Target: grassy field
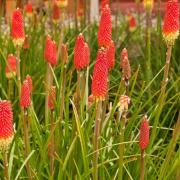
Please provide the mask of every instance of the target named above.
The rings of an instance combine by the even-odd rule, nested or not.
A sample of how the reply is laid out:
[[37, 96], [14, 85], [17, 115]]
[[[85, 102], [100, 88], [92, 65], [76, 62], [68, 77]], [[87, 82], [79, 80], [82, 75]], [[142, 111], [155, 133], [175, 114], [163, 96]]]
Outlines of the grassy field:
[[[16, 77], [10, 80], [6, 79], [5, 70], [8, 54], [13, 54], [17, 56], [17, 48], [14, 47], [10, 33], [10, 25], [4, 24], [3, 18], [1, 18], [0, 38], [0, 98], [3, 100], [8, 99], [12, 102], [14, 127], [15, 134], [8, 153], [9, 171], [9, 175], [11, 180], [23, 179], [92, 179], [94, 172], [94, 156], [98, 154], [98, 179], [120, 179], [127, 180], [131, 179], [138, 180], [142, 171], [141, 160], [141, 150], [139, 147], [139, 131], [142, 118], [147, 115], [150, 127], [150, 139], [148, 147], [145, 150], [145, 179], [150, 180], [161, 179], [175, 180], [180, 178], [180, 117], [179, 112], [180, 106], [179, 102], [180, 88], [180, 63], [179, 65], [180, 54], [179, 50], [180, 44], [179, 38], [173, 46], [169, 72], [168, 83], [163, 93], [161, 87], [162, 83], [166, 58], [166, 52], [167, 48], [162, 36], [161, 17], [157, 15], [153, 18], [153, 24], [149, 41], [146, 32], [145, 14], [140, 15], [141, 25], [137, 25], [134, 31], [128, 31], [128, 23], [124, 15], [118, 14], [117, 19], [113, 18], [112, 38], [116, 45], [115, 67], [108, 73], [109, 81], [108, 96], [103, 104], [100, 128], [100, 134], [98, 152], [94, 150], [93, 142], [94, 136], [94, 128], [97, 115], [96, 111], [98, 103], [93, 102], [91, 106], [88, 105], [88, 97], [91, 93], [91, 84], [94, 65], [98, 50], [97, 34], [99, 22], [87, 23], [82, 23], [77, 30], [73, 22], [65, 21], [62, 26], [62, 19], [60, 19], [60, 26], [52, 24], [48, 15], [41, 15], [35, 24], [32, 20], [26, 20], [25, 27], [25, 31], [29, 39], [29, 49], [20, 49], [21, 69], [21, 75], [22, 83], [28, 73], [32, 77], [33, 83], [33, 90], [31, 98], [32, 105], [27, 108], [28, 116], [28, 135], [29, 147], [28, 154], [25, 155], [24, 148], [24, 128], [23, 130], [24, 119], [19, 103], [18, 82]], [[56, 88], [57, 97], [55, 101], [55, 108], [53, 112], [49, 111], [49, 118], [45, 118], [46, 75], [47, 63], [44, 59], [45, 42], [47, 34], [50, 34], [52, 38], [56, 41], [58, 47], [61, 42], [67, 44], [68, 50], [68, 64], [63, 65], [61, 55], [55, 68], [50, 67], [53, 77], [53, 84]], [[119, 67], [120, 61], [120, 55], [123, 48], [127, 48], [129, 55], [129, 60], [131, 67], [131, 77], [129, 81], [129, 91], [128, 95], [131, 101], [128, 111], [126, 113], [126, 123], [124, 130], [122, 126], [122, 113], [118, 109], [119, 96], [126, 94], [126, 90], [122, 84], [122, 72]], [[90, 48], [90, 66], [77, 73], [73, 64], [75, 40], [79, 33], [83, 33], [84, 37]], [[84, 90], [84, 98], [77, 101], [77, 80], [80, 75], [84, 74], [86, 78], [85, 85], [80, 87]], [[0, 178], [4, 179], [3, 152], [0, 156]], [[55, 137], [53, 154], [50, 154], [49, 150], [53, 136]], [[50, 162], [54, 158], [53, 174], [50, 169]], [[27, 172], [27, 161], [29, 165], [31, 178]], [[52, 116], [55, 123], [51, 124]], [[138, 19], [138, 15], [134, 14], [135, 18]], [[122, 140], [122, 132], [124, 132], [124, 136]], [[121, 175], [118, 173], [121, 169]], [[11, 98], [9, 95], [11, 90]]]

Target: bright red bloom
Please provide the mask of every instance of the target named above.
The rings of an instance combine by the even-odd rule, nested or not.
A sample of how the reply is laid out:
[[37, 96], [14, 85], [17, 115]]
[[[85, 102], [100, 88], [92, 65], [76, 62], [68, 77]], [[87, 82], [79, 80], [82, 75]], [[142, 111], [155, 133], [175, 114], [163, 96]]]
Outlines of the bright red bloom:
[[131, 32], [135, 30], [136, 28], [136, 20], [134, 16], [131, 16], [131, 17], [129, 21], [129, 29]]
[[139, 145], [141, 149], [142, 150], [143, 150], [148, 146], [149, 142], [149, 125], [148, 120], [146, 116], [144, 116], [141, 123], [140, 132], [140, 136]]
[[88, 65], [85, 59], [85, 47], [84, 36], [81, 34], [80, 33], [76, 40], [74, 50], [74, 66], [77, 71], [81, 70], [87, 66]]
[[113, 69], [113, 68], [115, 64], [115, 45], [113, 41], [111, 41], [111, 43], [107, 52], [107, 58], [108, 68], [109, 70]]
[[57, 64], [57, 47], [55, 42], [51, 40], [51, 37], [49, 36], [47, 36], [46, 41], [44, 55], [46, 61], [47, 59], [47, 63], [48, 62], [53, 66]]
[[56, 5], [58, 4], [54, 4], [53, 7], [53, 12], [52, 10], [53, 15], [52, 13], [53, 20], [55, 23], [59, 23], [58, 22], [60, 18], [60, 10], [58, 6]]
[[33, 87], [32, 79], [30, 75], [27, 75], [26, 77], [26, 81], [27, 80], [30, 92], [31, 95]]
[[109, 47], [110, 43], [111, 43], [112, 29], [111, 14], [111, 13], [110, 9], [108, 5], [106, 5], [105, 8], [102, 9], [101, 19], [100, 20], [98, 32], [98, 43], [99, 47], [106, 46], [104, 47]]
[[106, 50], [102, 48], [98, 52], [96, 61], [94, 67], [93, 75], [92, 80], [92, 84], [91, 88], [92, 94], [94, 98], [96, 101], [100, 100], [104, 100], [107, 93], [108, 87], [108, 82], [107, 84], [108, 77], [107, 60], [107, 50]]
[[54, 110], [55, 104], [54, 106], [56, 99], [56, 87], [54, 86], [52, 86], [50, 90], [50, 92], [48, 98], [48, 106], [50, 110]]
[[90, 60], [90, 49], [87, 43], [85, 43], [85, 48], [84, 46], [85, 50], [85, 58], [86, 64], [88, 67]]
[[21, 91], [20, 106], [26, 108], [30, 106], [31, 104], [30, 94], [31, 94], [29, 87], [28, 81], [26, 79], [23, 83], [21, 90]]
[[3, 100], [5, 101], [0, 101], [0, 150], [6, 151], [7, 150], [9, 146], [12, 141], [14, 133], [13, 128], [13, 114], [11, 106], [11, 103], [8, 101], [7, 101]]
[[33, 7], [31, 3], [29, 2], [28, 2], [25, 7], [25, 11], [28, 16], [32, 16], [33, 14]]
[[12, 18], [12, 24], [11, 35], [15, 46], [22, 46], [25, 38], [24, 26], [23, 21], [23, 17], [20, 9], [16, 9], [13, 13]]
[[104, 7], [105, 8], [106, 5], [109, 5], [110, 7], [110, 0], [102, 0], [101, 3], [101, 11]]
[[9, 56], [8, 54], [6, 69], [5, 68], [6, 73], [6, 77], [9, 79], [14, 78], [12, 77], [16, 75], [16, 57], [11, 54]]
[[169, 0], [167, 3], [166, 7], [166, 11], [164, 19], [163, 30], [163, 36], [168, 46], [169, 45], [173, 45], [176, 39], [178, 38], [179, 34], [179, 8], [178, 1], [176, 0]]

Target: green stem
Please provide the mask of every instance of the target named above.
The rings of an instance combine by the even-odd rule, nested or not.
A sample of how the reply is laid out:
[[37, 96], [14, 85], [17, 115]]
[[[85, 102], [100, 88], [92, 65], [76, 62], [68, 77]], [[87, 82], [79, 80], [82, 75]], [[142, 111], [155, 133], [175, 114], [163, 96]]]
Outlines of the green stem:
[[98, 152], [99, 147], [100, 137], [100, 130], [101, 118], [102, 102], [103, 101], [98, 101], [96, 109], [96, 118], [95, 122], [94, 135], [93, 150], [94, 150], [93, 159], [93, 180], [98, 180], [98, 158], [99, 150]]
[[124, 141], [124, 135], [126, 120], [126, 112], [123, 112], [122, 117], [121, 119], [121, 113], [119, 110], [118, 115], [118, 123], [120, 120], [120, 138], [119, 153], [119, 167], [118, 176], [118, 180], [122, 180], [123, 178], [123, 164], [124, 148], [125, 148]]
[[45, 105], [45, 123], [47, 127], [49, 119], [49, 114], [48, 101], [49, 91], [53, 81], [53, 76], [52, 71], [50, 65], [51, 67], [50, 63], [47, 63], [47, 67], [46, 78], [46, 85], [45, 83], [46, 90]]
[[[26, 108], [24, 108], [24, 113], [23, 111], [24, 115], [24, 136], [25, 150], [25, 158], [27, 158], [29, 154], [30, 150], [29, 138], [28, 129], [28, 113]], [[30, 166], [29, 161], [29, 159], [26, 164], [26, 168], [29, 180], [30, 179], [32, 179], [31, 174]]]
[[9, 100], [12, 100], [14, 93], [13, 81], [14, 80], [10, 79], [8, 81], [8, 94]]
[[50, 171], [51, 177], [53, 180], [54, 172], [54, 149], [55, 151], [54, 142], [54, 124], [53, 109], [51, 112], [51, 126], [50, 133], [51, 131], [50, 135], [51, 133], [50, 146], [50, 150], [49, 148], [50, 156]]
[[17, 73], [16, 71], [18, 83], [18, 88], [19, 98], [20, 100], [21, 90], [21, 80], [20, 65], [20, 48], [21, 47], [17, 46], [17, 52], [16, 65], [16, 69]]
[[10, 180], [9, 174], [8, 171], [8, 153], [6, 150], [4, 153], [4, 174], [5, 180]]
[[166, 178], [166, 174], [168, 171], [168, 167], [172, 156], [173, 156], [175, 145], [176, 147], [176, 143], [180, 134], [180, 113], [179, 111], [178, 119], [176, 125], [176, 126], [173, 132], [173, 136], [168, 148], [168, 153], [167, 151], [166, 157], [161, 167], [160, 172], [159, 180], [163, 180], [164, 178], [165, 176]]
[[142, 150], [141, 153], [141, 158], [140, 171], [140, 180], [144, 180], [145, 172], [145, 167], [144, 154], [144, 150]]

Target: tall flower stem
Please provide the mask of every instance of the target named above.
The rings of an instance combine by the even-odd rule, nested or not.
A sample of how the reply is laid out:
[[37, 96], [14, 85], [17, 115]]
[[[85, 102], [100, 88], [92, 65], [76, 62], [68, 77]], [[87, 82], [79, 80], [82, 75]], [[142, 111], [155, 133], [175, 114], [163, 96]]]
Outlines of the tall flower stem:
[[126, 120], [126, 111], [122, 113], [122, 117], [121, 118], [121, 113], [119, 110], [118, 115], [118, 123], [120, 120], [120, 138], [119, 153], [119, 169], [118, 176], [118, 180], [122, 180], [123, 178], [123, 164], [124, 148], [125, 148], [124, 143], [124, 135]]
[[156, 136], [157, 127], [158, 123], [158, 121], [160, 117], [162, 110], [165, 98], [166, 88], [168, 81], [169, 68], [170, 64], [172, 50], [172, 46], [168, 46], [166, 56], [166, 63], [164, 69], [164, 75], [163, 80], [161, 86], [161, 90], [159, 100], [159, 106], [158, 110], [157, 115], [154, 122], [152, 131], [152, 135], [150, 147], [151, 147]]
[[140, 171], [140, 180], [144, 180], [145, 172], [145, 165], [144, 154], [144, 150], [141, 150], [141, 158]]
[[17, 53], [16, 64], [17, 74], [18, 86], [18, 90], [19, 96], [20, 98], [21, 90], [21, 78], [20, 65], [20, 48], [21, 47], [17, 46]]
[[53, 178], [54, 174], [54, 152], [55, 148], [54, 137], [54, 120], [53, 113], [54, 113], [52, 109], [51, 111], [51, 128], [50, 133], [51, 131], [50, 147], [49, 151], [50, 155], [50, 170], [51, 178]]
[[10, 79], [8, 81], [8, 96], [10, 100], [13, 98], [14, 92], [13, 94], [14, 90], [13, 81], [14, 80]]
[[8, 171], [8, 153], [6, 150], [4, 153], [4, 174], [5, 180], [10, 180], [9, 174]]
[[147, 81], [149, 82], [151, 78], [152, 73], [151, 72], [151, 10], [147, 10], [146, 13], [146, 50], [147, 66]]
[[100, 140], [100, 131], [101, 117], [102, 105], [102, 101], [98, 101], [97, 103], [96, 112], [96, 118], [95, 122], [94, 135], [93, 150], [94, 150], [93, 159], [93, 180], [98, 180], [98, 158], [99, 150], [98, 152]]
[[[28, 121], [28, 115], [27, 108], [24, 108], [24, 136], [25, 150], [25, 157], [27, 158], [29, 154], [30, 150], [29, 138]], [[31, 174], [30, 166], [29, 161], [29, 159], [26, 164], [26, 168], [29, 180], [30, 179], [32, 179]]]
[[45, 105], [45, 123], [47, 126], [49, 119], [49, 114], [48, 101], [48, 97], [50, 88], [52, 84], [53, 78], [53, 76], [50, 63], [47, 63], [47, 67], [46, 78], [46, 85], [45, 83], [46, 88], [46, 92]]

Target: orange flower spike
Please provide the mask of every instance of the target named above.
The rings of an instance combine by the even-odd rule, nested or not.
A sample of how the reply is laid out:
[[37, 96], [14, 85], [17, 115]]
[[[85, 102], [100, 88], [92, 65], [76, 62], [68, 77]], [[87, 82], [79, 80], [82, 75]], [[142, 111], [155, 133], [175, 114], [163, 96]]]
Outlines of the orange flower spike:
[[84, 36], [81, 34], [79, 34], [76, 40], [74, 50], [74, 66], [77, 71], [84, 69], [87, 65], [86, 63], [85, 56], [85, 47]]
[[107, 52], [107, 57], [108, 69], [110, 70], [114, 68], [115, 62], [115, 45], [113, 41], [111, 41], [111, 43]]
[[93, 97], [96, 101], [103, 100], [104, 100], [108, 90], [108, 82], [107, 84], [108, 76], [107, 59], [107, 50], [103, 48], [101, 48], [98, 52], [96, 61], [94, 67], [92, 80], [92, 84], [91, 89]]
[[149, 125], [148, 121], [147, 116], [144, 116], [141, 123], [140, 132], [140, 136], [139, 145], [141, 149], [142, 150], [146, 149], [149, 143]]
[[26, 108], [30, 106], [31, 104], [30, 96], [31, 92], [30, 93], [29, 85], [27, 80], [26, 79], [23, 83], [21, 90], [21, 91], [20, 106]]
[[112, 31], [111, 13], [110, 9], [108, 5], [106, 5], [105, 8], [102, 9], [101, 19], [100, 20], [98, 32], [98, 43], [99, 47], [105, 46], [103, 47], [109, 47], [110, 43], [111, 43]]
[[16, 75], [16, 57], [11, 54], [9, 56], [8, 54], [6, 69], [5, 67], [6, 76], [8, 79], [12, 79], [14, 75], [15, 77]]
[[13, 114], [11, 104], [9, 101], [3, 100], [5, 101], [0, 101], [0, 150], [3, 151], [7, 151], [13, 139], [14, 134], [13, 127]]
[[56, 87], [54, 86], [52, 86], [50, 90], [50, 93], [48, 97], [48, 106], [50, 110], [54, 110], [55, 106], [56, 96]]
[[24, 28], [23, 17], [20, 9], [16, 9], [13, 13], [12, 18], [11, 36], [13, 40], [14, 45], [17, 46], [22, 46], [24, 42], [25, 36]]
[[175, 40], [178, 38], [179, 34], [179, 8], [178, 1], [176, 0], [169, 0], [167, 3], [166, 7], [166, 11], [164, 19], [163, 30], [163, 37], [168, 47], [174, 45]]

